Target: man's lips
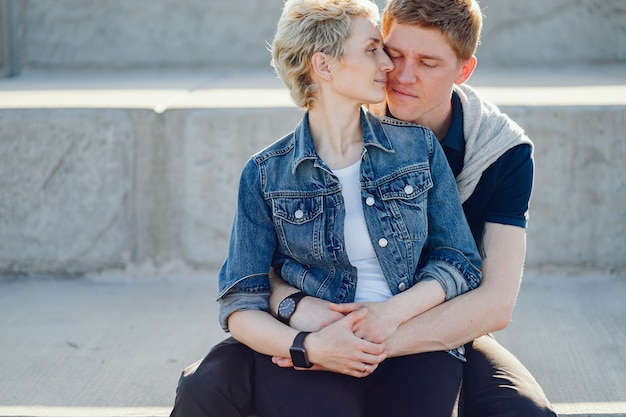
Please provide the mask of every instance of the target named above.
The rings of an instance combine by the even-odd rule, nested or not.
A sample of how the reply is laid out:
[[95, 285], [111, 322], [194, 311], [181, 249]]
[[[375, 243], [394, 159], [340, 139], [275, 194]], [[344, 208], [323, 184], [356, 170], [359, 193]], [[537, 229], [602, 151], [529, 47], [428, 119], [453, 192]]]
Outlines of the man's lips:
[[410, 92], [399, 89], [392, 86], [389, 86], [389, 91], [390, 89], [392, 93], [397, 95], [406, 97], [411, 98], [417, 98], [417, 95]]

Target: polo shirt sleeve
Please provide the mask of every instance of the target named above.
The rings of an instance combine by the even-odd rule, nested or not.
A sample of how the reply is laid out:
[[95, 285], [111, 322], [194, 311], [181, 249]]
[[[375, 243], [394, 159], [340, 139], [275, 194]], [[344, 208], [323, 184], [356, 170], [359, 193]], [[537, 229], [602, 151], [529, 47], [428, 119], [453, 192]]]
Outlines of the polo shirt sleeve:
[[519, 145], [504, 153], [485, 173], [481, 181], [485, 180], [490, 185], [487, 189], [491, 191], [485, 211], [484, 221], [494, 223], [517, 226], [525, 228], [527, 226], [529, 205], [532, 189], [534, 173], [534, 163], [530, 145]]

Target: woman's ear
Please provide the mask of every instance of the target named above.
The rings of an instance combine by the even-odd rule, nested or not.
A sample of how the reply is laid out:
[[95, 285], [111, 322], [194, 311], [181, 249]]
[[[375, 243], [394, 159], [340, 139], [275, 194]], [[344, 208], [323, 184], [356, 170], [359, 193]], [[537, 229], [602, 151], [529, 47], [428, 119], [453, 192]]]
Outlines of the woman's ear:
[[316, 52], [311, 59], [312, 69], [319, 77], [327, 80], [331, 80], [331, 72], [332, 68], [329, 64], [329, 60], [327, 55], [321, 52]]

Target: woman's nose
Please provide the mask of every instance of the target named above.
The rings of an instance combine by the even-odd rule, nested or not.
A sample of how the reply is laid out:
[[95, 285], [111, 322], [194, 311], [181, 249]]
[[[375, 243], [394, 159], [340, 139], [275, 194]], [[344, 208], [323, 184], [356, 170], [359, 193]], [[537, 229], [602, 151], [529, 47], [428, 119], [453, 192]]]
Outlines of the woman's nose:
[[393, 70], [394, 68], [394, 64], [386, 53], [384, 53], [384, 57], [383, 57], [381, 65], [381, 69], [385, 72], [389, 72]]

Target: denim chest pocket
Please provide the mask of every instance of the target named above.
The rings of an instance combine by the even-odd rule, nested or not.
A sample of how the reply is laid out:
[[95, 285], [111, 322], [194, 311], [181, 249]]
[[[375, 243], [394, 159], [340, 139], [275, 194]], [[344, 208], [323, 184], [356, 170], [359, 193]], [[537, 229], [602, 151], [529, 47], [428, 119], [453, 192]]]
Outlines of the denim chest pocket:
[[322, 225], [323, 217], [323, 196], [314, 196], [312, 197], [277, 197], [272, 199], [273, 217], [274, 222], [282, 249], [292, 257], [301, 260], [319, 259], [322, 250], [321, 246], [323, 229]]
[[392, 214], [392, 220], [393, 234], [404, 240], [424, 240], [428, 234], [427, 205], [427, 191], [433, 187], [432, 177], [427, 164], [410, 171], [396, 175], [379, 185], [380, 196]]

